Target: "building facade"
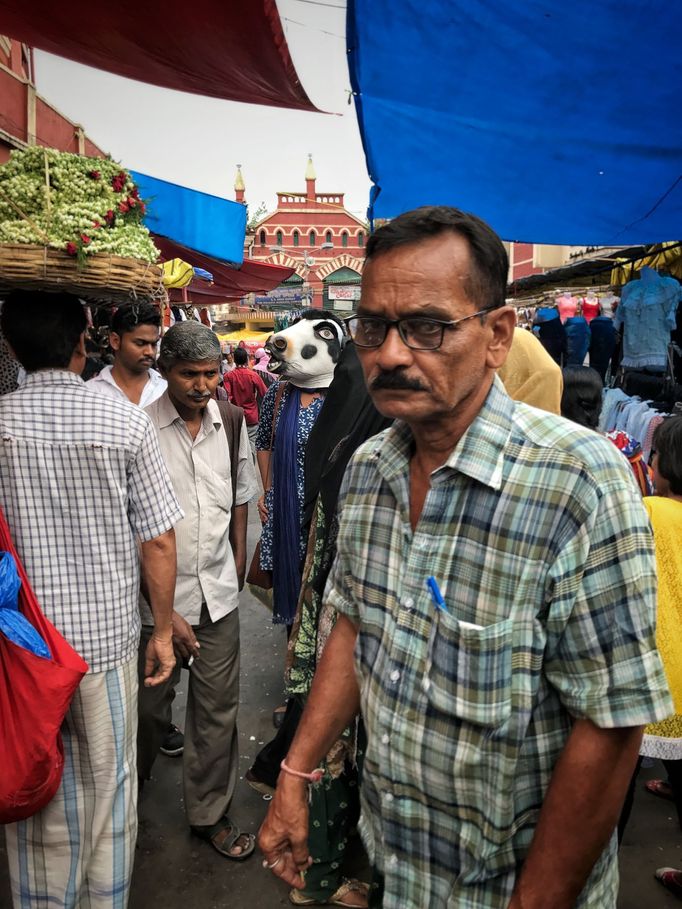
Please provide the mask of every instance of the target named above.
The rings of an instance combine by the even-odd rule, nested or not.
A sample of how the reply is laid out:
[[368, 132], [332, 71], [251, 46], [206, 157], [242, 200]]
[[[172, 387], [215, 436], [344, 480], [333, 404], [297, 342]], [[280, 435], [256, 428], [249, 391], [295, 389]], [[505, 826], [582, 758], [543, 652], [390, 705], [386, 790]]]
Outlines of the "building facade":
[[[367, 224], [345, 209], [343, 192], [317, 192], [313, 158], [309, 157], [305, 175], [305, 192], [277, 192], [277, 207], [251, 227], [246, 240], [245, 257], [260, 261], [295, 268], [295, 274], [281, 287], [272, 291], [267, 300], [256, 299], [256, 303], [291, 304], [291, 308], [310, 306], [329, 308], [343, 314], [352, 311], [354, 302], [359, 298], [360, 281], [364, 262], [364, 248], [368, 231]], [[239, 168], [234, 190], [236, 201], [245, 203], [245, 187]]]
[[87, 136], [81, 126], [75, 124], [63, 115], [36, 91], [34, 73], [32, 48], [14, 39], [0, 35], [0, 163], [6, 162], [12, 150], [25, 148], [32, 145], [40, 145], [70, 152], [92, 156], [103, 156], [103, 152]]

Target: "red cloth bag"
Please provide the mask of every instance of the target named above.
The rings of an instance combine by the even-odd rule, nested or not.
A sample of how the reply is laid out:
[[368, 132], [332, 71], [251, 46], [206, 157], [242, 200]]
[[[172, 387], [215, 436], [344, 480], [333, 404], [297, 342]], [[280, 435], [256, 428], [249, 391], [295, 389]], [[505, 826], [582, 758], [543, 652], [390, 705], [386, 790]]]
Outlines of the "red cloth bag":
[[44, 639], [52, 655], [51, 659], [42, 658], [15, 644], [0, 633], [0, 823], [12, 823], [37, 813], [53, 798], [60, 784], [63, 770], [63, 745], [59, 729], [75, 692], [88, 668], [87, 664], [42, 613], [12, 541], [5, 517], [0, 509], [0, 549], [11, 553], [14, 557], [22, 584], [19, 592], [19, 609]]

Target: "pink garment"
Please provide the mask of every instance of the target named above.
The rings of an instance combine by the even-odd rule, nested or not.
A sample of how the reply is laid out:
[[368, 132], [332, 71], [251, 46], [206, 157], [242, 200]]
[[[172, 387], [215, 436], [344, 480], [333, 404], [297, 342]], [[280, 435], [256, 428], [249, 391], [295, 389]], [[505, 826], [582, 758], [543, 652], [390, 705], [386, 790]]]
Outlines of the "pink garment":
[[569, 294], [562, 294], [556, 298], [556, 303], [559, 313], [561, 322], [565, 323], [568, 318], [577, 315], [578, 299]]
[[581, 306], [582, 315], [589, 324], [600, 312], [600, 300], [595, 296], [591, 297], [589, 296], [583, 299]]

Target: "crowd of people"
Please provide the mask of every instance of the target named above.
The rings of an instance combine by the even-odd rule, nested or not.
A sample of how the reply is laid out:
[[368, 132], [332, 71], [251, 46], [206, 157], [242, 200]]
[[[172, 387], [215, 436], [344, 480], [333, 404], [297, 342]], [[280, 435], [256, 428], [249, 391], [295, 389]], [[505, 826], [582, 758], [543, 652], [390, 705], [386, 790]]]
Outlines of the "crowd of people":
[[[247, 783], [273, 797], [258, 837], [264, 866], [288, 884], [291, 904], [468, 909], [603, 909], [616, 906], [618, 834], [624, 831], [642, 758], [660, 758], [669, 774], [654, 787], [676, 803], [682, 826], [682, 560], [682, 416], [657, 426], [652, 459], [598, 430], [603, 376], [581, 363], [563, 371], [532, 332], [515, 331], [517, 313], [505, 300], [508, 265], [504, 246], [488, 224], [455, 208], [429, 206], [397, 217], [369, 237], [358, 312], [346, 320], [312, 309], [269, 340], [252, 365], [241, 347], [227, 360], [212, 329], [193, 320], [176, 323], [161, 337], [159, 310], [140, 302], [118, 308], [110, 324], [111, 363], [83, 383], [88, 327], [82, 303], [70, 295], [20, 291], [6, 296], [0, 315], [2, 334], [28, 376], [18, 390], [0, 397], [0, 504], [43, 610], [90, 665], [62, 725], [65, 765], [62, 787], [46, 808], [6, 829], [14, 907], [126, 907], [132, 872], [139, 793], [147, 784], [158, 752], [182, 755], [185, 814], [190, 829], [230, 862], [248, 860], [257, 844], [230, 812], [238, 776], [239, 595], [246, 583], [272, 589], [273, 622], [287, 630], [286, 703], [278, 713], [278, 729], [247, 772]], [[349, 833], [359, 823], [372, 880], [347, 879], [344, 872]], [[183, 733], [172, 722], [172, 704], [182, 667], [190, 669]], [[256, 506], [262, 525], [257, 554], [247, 553], [248, 503]], [[661, 883], [682, 897], [682, 871], [658, 869]]]

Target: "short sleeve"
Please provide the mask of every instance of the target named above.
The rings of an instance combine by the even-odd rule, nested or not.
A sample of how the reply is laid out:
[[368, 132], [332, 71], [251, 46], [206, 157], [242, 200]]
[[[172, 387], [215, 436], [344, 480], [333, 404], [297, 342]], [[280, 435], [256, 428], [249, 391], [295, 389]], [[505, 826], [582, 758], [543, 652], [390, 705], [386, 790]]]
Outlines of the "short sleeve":
[[358, 606], [353, 598], [349, 582], [350, 574], [347, 564], [343, 541], [348, 538], [345, 531], [343, 508], [347, 490], [349, 474], [347, 470], [342, 484], [338, 502], [339, 524], [337, 543], [337, 553], [327, 580], [323, 601], [340, 613], [348, 617], [353, 624], [358, 625], [360, 621], [360, 614]]
[[633, 485], [626, 476], [600, 495], [596, 510], [559, 554], [550, 572], [553, 583], [547, 625], [548, 637], [545, 661], [545, 672], [549, 682], [556, 688], [565, 707], [573, 716], [590, 719], [597, 726], [606, 728], [636, 726], [664, 719], [674, 712], [663, 667], [655, 645], [656, 571], [652, 536], [647, 514]]
[[157, 435], [148, 416], [144, 413], [145, 427], [140, 444], [129, 467], [129, 493], [128, 514], [131, 525], [138, 539], [142, 542], [150, 541], [168, 531], [183, 518], [184, 514], [175, 495], [160, 449]]
[[260, 412], [258, 428], [255, 444], [257, 451], [269, 451], [271, 443], [272, 425], [274, 413], [274, 404], [279, 382], [276, 382], [267, 389], [260, 406]]
[[245, 504], [258, 492], [258, 488], [249, 439], [245, 421], [242, 419], [240, 435], [238, 457], [236, 494], [235, 505], [239, 506]]

